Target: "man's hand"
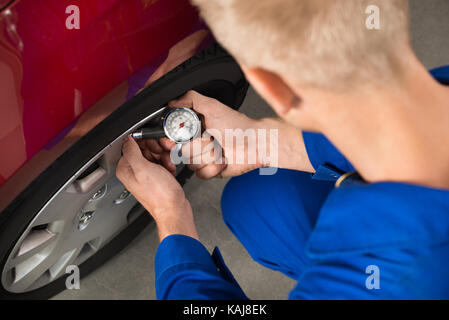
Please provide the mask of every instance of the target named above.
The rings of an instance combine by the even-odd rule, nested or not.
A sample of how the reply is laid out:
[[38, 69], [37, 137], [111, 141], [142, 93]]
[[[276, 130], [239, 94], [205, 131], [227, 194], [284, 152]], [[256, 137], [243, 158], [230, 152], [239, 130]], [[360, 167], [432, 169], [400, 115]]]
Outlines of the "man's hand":
[[[122, 147], [123, 156], [118, 163], [116, 174], [118, 178], [143, 206], [150, 212], [157, 224], [161, 241], [167, 236], [173, 234], [183, 234], [198, 239], [198, 237], [193, 220], [193, 216], [191, 207], [185, 196], [183, 189], [173, 176], [173, 172], [170, 172], [162, 166], [153, 162], [147, 160], [143, 155], [137, 143], [128, 136]], [[150, 157], [155, 157], [152, 153]]]
[[[242, 113], [238, 112], [216, 100], [202, 95], [194, 91], [189, 91], [182, 97], [169, 103], [169, 107], [186, 107], [191, 108], [204, 117], [205, 134], [200, 138], [201, 142], [201, 149], [194, 148], [196, 141], [183, 145], [182, 150], [183, 155], [189, 159], [189, 163], [188, 167], [195, 172], [199, 178], [205, 179], [209, 179], [217, 176], [222, 177], [230, 177], [240, 175], [244, 173], [261, 167], [261, 163], [248, 163], [247, 144], [248, 140], [240, 140], [244, 145], [237, 145], [238, 141], [234, 140], [232, 145], [225, 143], [225, 129], [239, 129], [243, 132], [248, 129], [257, 129], [258, 120], [251, 119]], [[210, 148], [211, 142], [215, 139], [219, 142], [222, 152], [222, 159], [217, 159]], [[236, 150], [241, 148], [246, 155], [243, 164], [236, 164]], [[232, 159], [228, 155], [233, 155]]]
[[166, 137], [161, 139], [148, 139], [140, 140], [137, 142], [141, 150], [144, 157], [148, 160], [154, 163], [160, 164], [166, 169], [173, 175], [176, 176], [176, 168], [175, 164], [171, 161], [170, 154], [171, 150], [176, 144]]
[[[202, 95], [194, 91], [189, 91], [182, 97], [169, 103], [169, 107], [186, 107], [191, 108], [204, 117], [204, 124], [206, 131], [201, 138], [201, 148], [194, 148], [196, 141], [186, 144], [182, 148], [183, 155], [189, 159], [189, 168], [195, 171], [199, 178], [208, 179], [215, 177], [231, 177], [240, 175], [259, 168], [269, 166], [311, 172], [315, 172], [309, 161], [300, 130], [278, 119], [269, 118], [257, 120], [251, 119], [242, 113], [238, 112], [216, 100]], [[210, 146], [213, 139], [219, 142], [222, 152], [222, 159], [217, 158]], [[270, 141], [270, 129], [278, 129], [278, 141]], [[226, 130], [234, 130], [235, 136], [231, 139], [232, 143], [226, 143]], [[259, 143], [258, 130], [265, 130], [266, 135], [264, 143]], [[249, 129], [253, 131], [255, 139], [246, 138], [244, 132]], [[260, 154], [270, 156], [270, 158], [261, 158]], [[277, 154], [276, 161], [272, 161], [273, 154]], [[171, 145], [167, 142], [166, 147]], [[253, 147], [248, 146], [252, 143]]]

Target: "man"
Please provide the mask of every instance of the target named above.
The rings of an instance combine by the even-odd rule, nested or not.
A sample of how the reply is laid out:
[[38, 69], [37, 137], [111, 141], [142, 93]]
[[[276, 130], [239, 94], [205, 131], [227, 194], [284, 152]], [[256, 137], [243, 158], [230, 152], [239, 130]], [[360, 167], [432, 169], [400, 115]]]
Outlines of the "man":
[[[256, 261], [299, 281], [288, 297], [295, 299], [360, 299], [449, 298], [449, 113], [449, 73], [449, 68], [436, 69], [431, 76], [412, 52], [409, 39], [407, 2], [403, 0], [283, 0], [195, 0], [203, 16], [220, 42], [235, 56], [253, 87], [267, 100], [283, 121], [274, 119], [252, 120], [212, 99], [191, 91], [170, 106], [189, 106], [205, 117], [205, 127], [222, 133], [225, 129], [274, 128], [279, 129], [279, 171], [274, 175], [260, 175], [254, 169], [271, 164], [263, 161], [254, 164], [238, 165], [226, 158], [230, 147], [222, 145], [227, 164], [217, 162], [190, 165], [200, 178], [233, 177], [225, 189], [222, 200], [223, 219]], [[156, 257], [156, 291], [159, 299], [242, 299], [246, 297], [224, 264], [217, 250], [211, 256], [198, 240], [191, 207], [181, 188], [171, 174], [174, 168], [168, 159], [169, 142], [161, 141], [162, 147], [150, 142], [142, 146], [146, 159], [135, 142], [128, 139], [116, 174], [156, 220], [161, 241]], [[366, 9], [369, 5], [376, 5], [380, 14], [380, 29], [366, 28]], [[156, 155], [162, 159], [163, 166], [149, 162]], [[200, 155], [190, 152], [191, 159]]]

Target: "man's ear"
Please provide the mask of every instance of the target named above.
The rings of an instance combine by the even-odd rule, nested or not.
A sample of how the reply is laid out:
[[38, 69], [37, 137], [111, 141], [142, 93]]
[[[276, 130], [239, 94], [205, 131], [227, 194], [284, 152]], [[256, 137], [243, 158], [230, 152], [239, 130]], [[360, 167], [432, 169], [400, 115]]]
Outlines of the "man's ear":
[[291, 109], [300, 105], [301, 100], [291, 88], [279, 75], [261, 68], [247, 68], [243, 67], [243, 70], [248, 80], [258, 92], [272, 107], [279, 115], [286, 115]]

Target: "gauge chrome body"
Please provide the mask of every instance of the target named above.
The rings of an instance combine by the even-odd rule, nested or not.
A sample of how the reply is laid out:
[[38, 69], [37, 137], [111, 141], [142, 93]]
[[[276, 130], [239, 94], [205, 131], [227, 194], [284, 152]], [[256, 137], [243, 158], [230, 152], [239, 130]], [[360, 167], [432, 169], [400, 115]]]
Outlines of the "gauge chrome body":
[[171, 109], [169, 112], [164, 118], [163, 125], [164, 130], [167, 137], [178, 144], [183, 144], [187, 143], [198, 136], [201, 131], [201, 122], [197, 114], [192, 110], [188, 108], [182, 107]]

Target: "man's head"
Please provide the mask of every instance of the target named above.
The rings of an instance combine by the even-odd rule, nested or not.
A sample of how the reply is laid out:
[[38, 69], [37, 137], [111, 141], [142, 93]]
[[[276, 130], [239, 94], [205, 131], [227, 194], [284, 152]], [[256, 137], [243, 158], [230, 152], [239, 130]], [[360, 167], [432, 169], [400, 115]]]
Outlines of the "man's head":
[[[402, 58], [410, 51], [408, 9], [407, 0], [283, 0], [279, 1], [267, 0], [192, 0], [198, 7], [217, 38], [240, 63], [251, 83], [281, 116], [298, 125], [313, 127], [312, 124], [294, 120], [299, 116], [293, 109], [301, 103], [311, 102], [306, 92], [310, 91], [322, 97], [346, 94], [382, 85], [394, 86], [400, 83], [405, 63]], [[366, 24], [372, 5], [379, 7], [379, 29], [369, 29]]]

